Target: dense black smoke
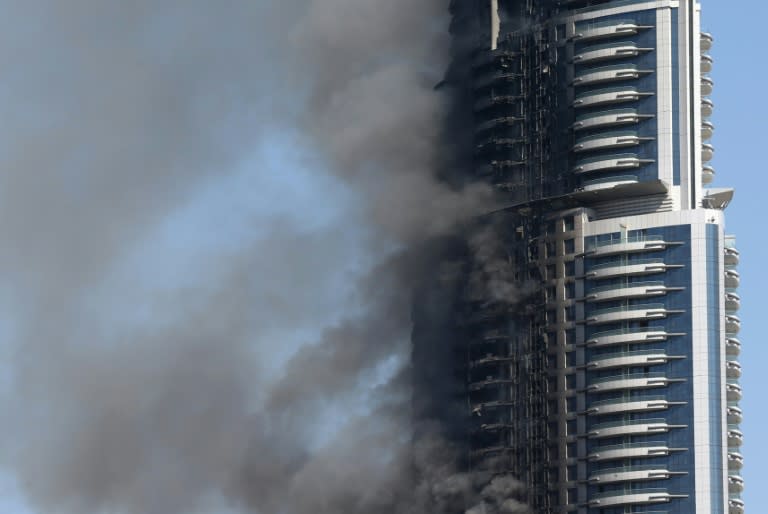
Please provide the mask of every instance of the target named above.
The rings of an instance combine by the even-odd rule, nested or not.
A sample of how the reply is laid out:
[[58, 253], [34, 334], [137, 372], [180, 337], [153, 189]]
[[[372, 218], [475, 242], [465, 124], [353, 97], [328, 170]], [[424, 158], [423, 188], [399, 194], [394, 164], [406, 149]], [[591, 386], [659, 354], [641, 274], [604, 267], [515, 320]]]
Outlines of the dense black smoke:
[[[456, 449], [442, 438], [441, 430], [425, 421], [414, 441], [409, 370], [412, 287], [434, 260], [423, 242], [486, 208], [491, 195], [482, 187], [448, 188], [435, 178], [450, 146], [441, 132], [447, 99], [433, 89], [448, 65], [447, 4], [441, 0], [286, 0], [44, 1], [11, 1], [0, 23], [0, 58], [4, 79], [0, 97], [5, 129], [0, 134], [0, 257], [8, 320], [8, 378], [4, 393], [3, 463], [17, 478], [32, 507], [41, 513], [185, 514], [189, 513], [326, 514], [354, 513], [443, 514], [468, 509], [469, 514], [523, 512], [514, 483], [459, 472], [454, 467]], [[173, 213], [188, 205], [199, 189], [232, 176], [273, 133], [292, 134], [294, 158], [317, 173], [327, 173], [356, 199], [334, 223], [314, 225], [315, 212], [333, 201], [319, 192], [313, 204], [285, 195], [288, 215], [242, 214], [268, 229], [213, 257], [197, 276], [151, 297], [111, 279], [126, 262]], [[99, 303], [124, 296], [135, 298], [144, 317], [140, 323], [113, 323], [120, 315]], [[347, 312], [329, 312], [325, 299], [336, 290], [344, 291]], [[312, 334], [299, 349], [290, 348], [289, 333]], [[264, 173], [290, 173], [256, 158]], [[256, 196], [253, 203], [275, 201]]]

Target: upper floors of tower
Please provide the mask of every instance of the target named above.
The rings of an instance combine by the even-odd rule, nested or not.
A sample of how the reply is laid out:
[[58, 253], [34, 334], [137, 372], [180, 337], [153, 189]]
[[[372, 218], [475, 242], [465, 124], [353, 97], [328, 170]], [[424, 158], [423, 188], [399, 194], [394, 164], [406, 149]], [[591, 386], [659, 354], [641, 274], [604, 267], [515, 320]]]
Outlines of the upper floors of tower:
[[455, 66], [458, 62], [463, 72], [454, 75], [456, 83], [468, 92], [472, 137], [473, 176], [491, 182], [509, 195], [511, 204], [551, 197], [564, 197], [577, 204], [612, 203], [630, 197], [664, 197], [658, 206], [668, 210], [726, 206], [729, 192], [706, 190], [715, 173], [709, 163], [715, 151], [709, 142], [715, 128], [709, 120], [713, 104], [708, 98], [714, 84], [708, 75], [713, 60], [705, 53], [712, 43], [711, 36], [700, 32], [698, 3], [671, 0], [567, 1], [515, 1], [452, 2]]

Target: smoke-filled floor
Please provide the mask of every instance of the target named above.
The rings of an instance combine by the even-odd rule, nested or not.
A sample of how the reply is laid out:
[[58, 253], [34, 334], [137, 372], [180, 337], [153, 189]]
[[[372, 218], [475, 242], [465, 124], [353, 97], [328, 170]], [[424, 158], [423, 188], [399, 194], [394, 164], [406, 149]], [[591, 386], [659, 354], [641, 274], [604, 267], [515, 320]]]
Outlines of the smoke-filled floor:
[[448, 99], [434, 90], [448, 65], [447, 2], [440, 0], [216, 0], [72, 0], [8, 1], [0, 25], [2, 131], [0, 139], [0, 265], [2, 281], [3, 417], [2, 462], [34, 514], [165, 514], [210, 513], [303, 514], [485, 514], [526, 512], [510, 479], [464, 474], [453, 467], [455, 449], [441, 439], [439, 427], [422, 426], [414, 439], [409, 368], [412, 287], [428, 262], [424, 242], [486, 208], [489, 196], [482, 186], [451, 190], [435, 178], [447, 143], [442, 130]]

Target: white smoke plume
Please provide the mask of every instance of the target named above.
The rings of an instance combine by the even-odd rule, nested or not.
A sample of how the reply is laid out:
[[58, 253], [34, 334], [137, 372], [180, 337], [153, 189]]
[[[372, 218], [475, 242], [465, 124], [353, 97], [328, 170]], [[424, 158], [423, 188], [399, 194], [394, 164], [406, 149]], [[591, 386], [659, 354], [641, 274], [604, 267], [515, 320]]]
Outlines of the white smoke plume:
[[[178, 514], [211, 513], [301, 514], [515, 512], [517, 486], [457, 472], [452, 466], [454, 451], [438, 433], [412, 440], [408, 373], [411, 287], [430, 261], [411, 248], [487, 207], [491, 195], [481, 186], [452, 190], [434, 178], [450, 146], [439, 133], [447, 99], [432, 89], [448, 65], [447, 5], [445, 1], [373, 0], [132, 0], [10, 1], [0, 22], [1, 106], [4, 121], [0, 136], [0, 258], [5, 325], [2, 338], [4, 356], [2, 465], [14, 476], [36, 514]], [[152, 242], [186, 210], [196, 211], [200, 226], [188, 227], [195, 251], [173, 250], [180, 262], [168, 264]], [[230, 201], [244, 175], [253, 195], [248, 205]], [[214, 202], [203, 192], [218, 187], [226, 193]]]

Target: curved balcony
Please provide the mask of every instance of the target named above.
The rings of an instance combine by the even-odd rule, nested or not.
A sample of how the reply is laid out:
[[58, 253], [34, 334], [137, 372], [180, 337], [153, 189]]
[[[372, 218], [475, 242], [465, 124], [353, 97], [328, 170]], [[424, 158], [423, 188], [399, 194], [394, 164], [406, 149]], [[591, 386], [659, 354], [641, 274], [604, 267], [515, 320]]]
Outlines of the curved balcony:
[[728, 475], [728, 489], [730, 494], [736, 494], [740, 493], [744, 491], [744, 480], [741, 476], [737, 475]]
[[574, 108], [583, 108], [637, 101], [645, 97], [653, 96], [653, 93], [645, 92], [639, 92], [635, 87], [626, 87], [594, 91], [582, 94], [576, 97], [573, 103]]
[[742, 423], [743, 419], [743, 414], [742, 410], [738, 407], [726, 407], [727, 421], [728, 425], [737, 425]]
[[701, 113], [702, 117], [707, 118], [711, 117], [713, 113], [714, 107], [714, 103], [709, 98], [705, 98], [701, 100]]
[[590, 136], [577, 141], [572, 150], [577, 153], [592, 151], [613, 149], [637, 146], [645, 142], [655, 140], [651, 137], [641, 137], [633, 133], [625, 133], [623, 134]]
[[743, 434], [740, 430], [734, 429], [730, 429], [732, 430], [728, 430], [728, 448], [737, 448], [743, 446]]
[[669, 334], [663, 329], [650, 328], [646, 330], [637, 330], [623, 329], [607, 331], [596, 333], [588, 338], [586, 345], [590, 347], [600, 347], [638, 343], [650, 343], [654, 342], [665, 341], [673, 334]]
[[726, 333], [730, 335], [731, 334], [735, 335], [739, 333], [741, 326], [741, 321], [737, 316], [733, 315], [726, 315], [725, 317], [726, 329]]
[[712, 34], [703, 31], [700, 35], [700, 45], [702, 51], [706, 51], [710, 50], [714, 41]]
[[514, 361], [518, 359], [517, 357], [507, 356], [503, 356], [489, 355], [479, 359], [474, 360], [470, 362], [470, 368], [473, 368], [485, 366], [490, 366], [504, 363]]
[[725, 287], [730, 289], [734, 289], [739, 287], [740, 281], [740, 276], [738, 272], [734, 270], [725, 270]]
[[596, 402], [589, 405], [586, 411], [587, 415], [596, 416], [634, 412], [652, 412], [666, 410], [673, 406], [686, 404], [683, 402], [671, 402], [662, 396], [643, 399], [615, 399]]
[[478, 99], [474, 104], [474, 111], [478, 112], [493, 106], [506, 105], [512, 105], [518, 103], [525, 97], [521, 95], [494, 95], [492, 96], [485, 96]]
[[636, 276], [663, 273], [671, 268], [680, 267], [679, 265], [668, 265], [658, 259], [630, 261], [625, 263], [606, 263], [592, 267], [586, 274], [587, 280], [595, 280], [626, 276]]
[[608, 127], [626, 125], [637, 124], [643, 120], [653, 118], [653, 115], [639, 115], [636, 109], [629, 108], [627, 109], [618, 109], [610, 111], [593, 113], [580, 116], [573, 125], [573, 129], [577, 131], [582, 130]]
[[620, 375], [592, 380], [586, 388], [587, 392], [598, 393], [622, 390], [638, 390], [665, 387], [674, 381], [668, 379], [664, 373], [649, 373], [647, 374], [640, 374]]
[[603, 286], [591, 289], [584, 299], [588, 302], [599, 302], [623, 299], [646, 298], [666, 295], [668, 292], [681, 289], [682, 288], [673, 288], [665, 286], [664, 282], [657, 281], [655, 282], [644, 282], [624, 284], [616, 284], [607, 286]]
[[734, 266], [739, 264], [740, 258], [740, 254], [737, 249], [733, 248], [726, 247], [724, 250], [725, 257], [724, 261], [725, 265]]
[[639, 183], [637, 176], [625, 175], [621, 176], [605, 177], [600, 179], [585, 181], [580, 189], [583, 191], [597, 191], [609, 189], [619, 186]]
[[613, 43], [605, 45], [587, 47], [579, 53], [574, 56], [573, 61], [576, 64], [589, 64], [593, 63], [634, 57], [653, 50], [652, 48], [646, 48], [638, 47], [636, 43], [624, 41], [625, 42]]
[[727, 458], [728, 462], [728, 470], [739, 470], [743, 468], [744, 461], [743, 457], [740, 453], [734, 452], [728, 452]]
[[726, 355], [731, 356], [738, 356], [741, 352], [741, 343], [739, 339], [734, 337], [728, 337], [726, 340]]
[[597, 485], [621, 483], [626, 483], [638, 481], [647, 481], [667, 479], [678, 473], [673, 473], [666, 469], [665, 465], [660, 464], [653, 466], [629, 466], [599, 470], [594, 472], [588, 479], [589, 483], [593, 485]]
[[670, 243], [666, 242], [662, 236], [641, 236], [639, 237], [630, 237], [598, 242], [591, 245], [586, 253], [591, 256], [605, 256], [629, 253], [633, 253], [664, 250]]
[[523, 121], [523, 119], [519, 117], [511, 116], [507, 116], [505, 117], [500, 117], [487, 120], [476, 125], [475, 132], [478, 133], [503, 126], [509, 126], [515, 123]]
[[627, 80], [638, 79], [643, 76], [654, 72], [651, 70], [640, 69], [637, 64], [630, 63], [601, 68], [592, 69], [575, 77], [573, 81], [573, 86], [587, 86]]
[[669, 314], [681, 311], [667, 309], [663, 304], [643, 304], [641, 305], [635, 305], [595, 310], [589, 314], [585, 321], [587, 325], [597, 325], [602, 324], [636, 320], [650, 320], [666, 318]]
[[702, 54], [700, 64], [700, 69], [701, 73], [708, 73], [712, 71], [713, 63], [713, 59], [710, 55]]
[[588, 503], [590, 507], [605, 508], [617, 507], [631, 505], [645, 505], [670, 502], [674, 498], [686, 497], [688, 496], [674, 495], [670, 494], [664, 489], [642, 489], [644, 490], [619, 491], [615, 491], [598, 494], [592, 496]]
[[745, 504], [743, 500], [736, 498], [732, 498], [734, 499], [729, 499], [729, 514], [745, 514]]
[[705, 164], [702, 168], [702, 173], [701, 175], [703, 184], [710, 184], [714, 179], [715, 175], [715, 171], [713, 167]]
[[742, 368], [739, 362], [735, 361], [726, 361], [726, 376], [729, 378], [740, 378], [742, 374]]
[[587, 363], [586, 368], [592, 371], [637, 366], [651, 366], [665, 364], [670, 360], [681, 358], [679, 357], [668, 356], [664, 350], [660, 349], [652, 349], [648, 350], [632, 351], [609, 353], [594, 357]]
[[726, 386], [726, 391], [727, 401], [731, 402], [735, 401], [739, 401], [742, 399], [743, 393], [742, 387], [738, 384], [734, 383], [727, 383]]
[[708, 140], [712, 138], [715, 129], [714, 124], [710, 121], [703, 121], [701, 128], [701, 136], [703, 140]]
[[666, 433], [675, 428], [686, 428], [686, 425], [670, 425], [666, 419], [657, 418], [657, 419], [634, 420], [620, 421], [599, 424], [592, 426], [587, 435], [591, 439], [597, 439], [627, 436], [635, 436], [650, 435], [660, 433]]
[[468, 389], [471, 391], [476, 391], [484, 389], [490, 387], [495, 387], [501, 385], [510, 384], [515, 381], [511, 379], [487, 379], [481, 381], [473, 382], [468, 385]]
[[621, 154], [620, 155], [604, 156], [595, 157], [579, 160], [573, 170], [574, 173], [579, 174], [617, 170], [636, 169], [645, 164], [655, 162], [652, 160], [639, 158], [636, 154]]
[[740, 297], [737, 293], [729, 292], [725, 296], [725, 307], [726, 311], [733, 312], [737, 312], [740, 308]]
[[596, 448], [587, 456], [590, 461], [598, 462], [636, 458], [648, 458], [666, 456], [677, 449], [670, 448], [667, 442], [652, 442], [630, 443], [599, 447]]
[[714, 155], [714, 147], [710, 144], [706, 143], [702, 145], [702, 149], [701, 151], [702, 159], [705, 163], [711, 161]]
[[714, 85], [714, 81], [708, 77], [701, 77], [701, 92], [702, 96], [708, 96], [712, 94]]
[[609, 23], [601, 24], [591, 24], [590, 27], [579, 30], [572, 36], [572, 40], [582, 42], [629, 36], [637, 34], [642, 30], [653, 28], [652, 26], [647, 26], [639, 25], [633, 21], [618, 21], [614, 20]]

